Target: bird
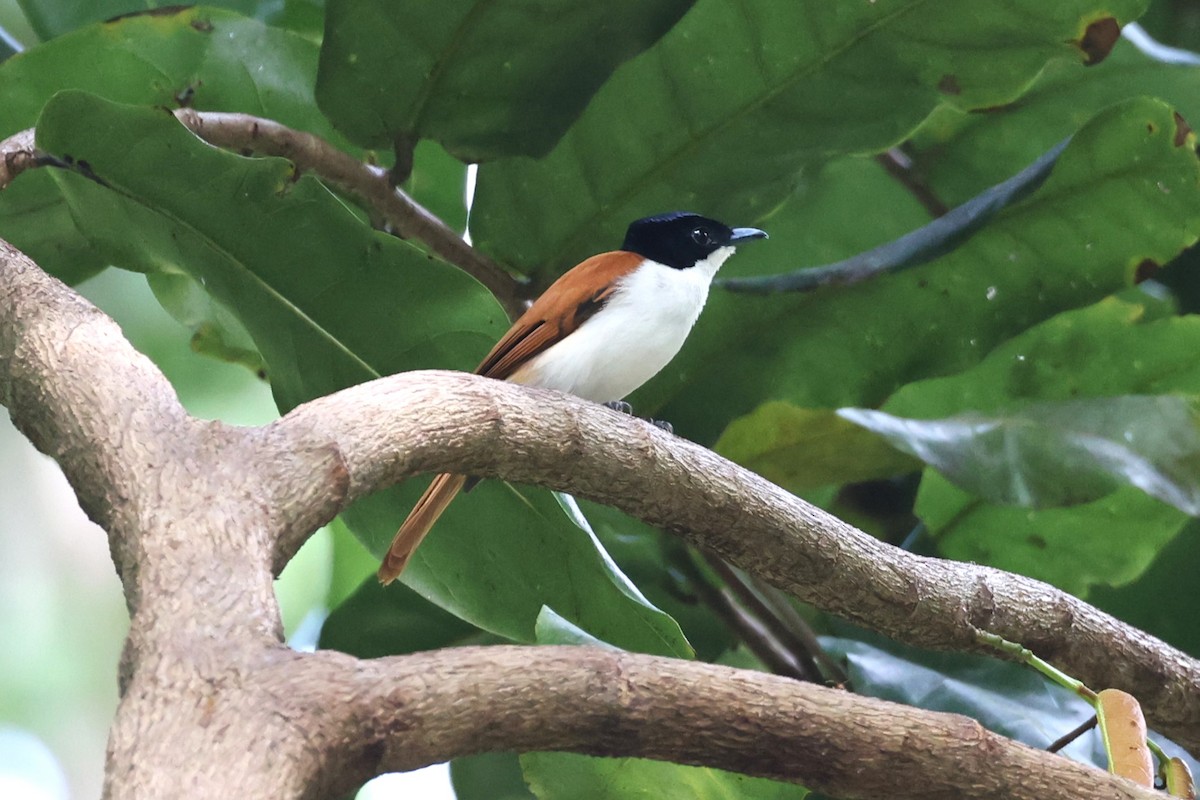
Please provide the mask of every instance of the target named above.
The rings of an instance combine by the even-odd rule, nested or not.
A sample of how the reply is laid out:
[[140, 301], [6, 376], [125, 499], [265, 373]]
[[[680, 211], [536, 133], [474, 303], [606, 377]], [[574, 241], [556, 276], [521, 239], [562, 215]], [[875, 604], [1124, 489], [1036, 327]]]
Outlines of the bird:
[[[475, 374], [531, 386], [559, 390], [584, 399], [629, 409], [621, 400], [659, 372], [677, 354], [702, 311], [713, 277], [742, 241], [769, 238], [762, 229], [743, 227], [734, 228], [696, 213], [677, 211], [641, 218], [629, 224], [621, 249], [589, 257], [559, 277], [515, 322], [476, 368]], [[475, 482], [466, 476], [447, 473], [436, 476], [398, 530], [377, 573], [384, 586], [397, 578], [429, 531], [457, 494]]]

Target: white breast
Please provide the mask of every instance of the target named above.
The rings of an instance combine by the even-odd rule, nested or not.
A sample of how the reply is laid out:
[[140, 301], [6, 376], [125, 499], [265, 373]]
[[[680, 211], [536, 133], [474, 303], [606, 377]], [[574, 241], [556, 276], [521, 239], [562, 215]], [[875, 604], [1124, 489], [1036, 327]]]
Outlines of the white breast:
[[514, 382], [562, 390], [598, 403], [623, 399], [660, 371], [677, 354], [703, 308], [711, 281], [720, 266], [734, 251], [734, 247], [723, 247], [693, 267], [680, 270], [647, 260], [619, 282], [616, 291], [603, 308], [577, 330], [536, 357], [509, 378]]

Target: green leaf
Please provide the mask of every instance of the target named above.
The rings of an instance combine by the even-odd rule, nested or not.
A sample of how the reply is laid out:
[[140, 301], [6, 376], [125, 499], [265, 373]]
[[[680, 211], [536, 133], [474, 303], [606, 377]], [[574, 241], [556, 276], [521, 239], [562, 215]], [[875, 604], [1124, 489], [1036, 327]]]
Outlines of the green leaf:
[[939, 552], [943, 557], [984, 564], [1042, 580], [1083, 598], [1094, 584], [1119, 586], [1137, 578], [1153, 562], [1158, 552], [1176, 537], [1189, 519], [1182, 512], [1133, 488], [1123, 488], [1095, 502], [1066, 509], [1031, 510], [986, 504], [959, 489], [934, 472], [925, 472], [914, 509], [937, 539]]
[[[306, 176], [296, 180], [288, 163], [278, 159], [247, 159], [209, 147], [161, 111], [113, 104], [83, 93], [65, 92], [53, 98], [38, 125], [40, 146], [66, 161], [87, 163], [87, 176], [66, 169], [55, 173], [81, 227], [110, 259], [148, 271], [183, 271], [198, 280], [243, 322], [266, 362], [280, 409], [383, 374], [431, 366], [469, 368], [502, 332], [506, 319], [496, 303], [476, 281], [404, 243], [369, 230], [318, 182]], [[532, 641], [537, 613], [547, 604], [596, 635], [626, 649], [683, 655], [690, 651], [674, 621], [628, 592], [587, 535], [567, 526], [549, 493], [518, 494], [498, 483], [479, 487], [449, 511], [405, 577], [424, 594], [474, 624], [513, 639]], [[347, 512], [357, 534], [380, 554], [420, 488], [415, 484], [374, 496]]]
[[656, 608], [660, 608], [680, 625], [690, 646], [694, 648], [697, 659], [710, 661], [732, 645], [729, 629], [709, 611], [682, 568], [691, 558], [685, 545], [677, 537], [658, 530], [611, 507], [580, 500], [579, 505], [603, 546], [620, 568]]
[[1082, 51], [1073, 45], [1090, 22], [1107, 15], [1126, 21], [1144, 10], [1144, 0], [979, 3], [968, 16], [943, 5], [911, 0], [848, 4], [811, 0], [738, 3], [702, 0], [659, 44], [617, 71], [552, 153], [537, 162], [515, 159], [482, 166], [472, 220], [474, 240], [500, 261], [548, 278], [596, 251], [612, 248], [630, 221], [654, 212], [686, 207], [738, 224], [748, 224], [772, 211], [797, 185], [801, 169], [844, 154], [877, 152], [905, 139], [936, 107], [947, 103], [966, 110], [994, 106], [1016, 99], [1051, 59], [1082, 60]]
[[240, 363], [255, 372], [265, 370], [262, 358], [256, 349], [252, 338], [235, 315], [217, 301], [194, 279], [185, 273], [166, 271], [147, 274], [147, 282], [159, 302], [176, 320], [193, 331], [192, 346], [195, 351], [232, 363]]
[[450, 762], [450, 773], [456, 800], [533, 800], [534, 796], [529, 792], [523, 777], [517, 755], [513, 753], [489, 753], [455, 759]]
[[1200, 344], [1200, 316], [1164, 317], [1157, 302], [1145, 294], [1137, 298], [1107, 298], [1099, 303], [1055, 316], [998, 346], [975, 366], [961, 374], [909, 384], [892, 396], [883, 407], [890, 413], [905, 417], [934, 418], [969, 410], [984, 412], [1004, 411], [1035, 400], [1066, 400], [1127, 394], [1200, 393], [1200, 365], [1194, 355]]
[[[223, 10], [175, 7], [169, 10], [90, 26], [32, 48], [0, 65], [0, 139], [34, 125], [45, 103], [58, 91], [80, 88], [119, 102], [176, 107], [184, 97], [194, 108], [256, 114], [341, 142], [315, 105], [312, 95], [318, 51], [315, 43]], [[55, 182], [39, 170], [25, 173], [0, 195], [0, 235], [31, 256], [41, 267], [67, 282], [76, 282], [100, 270], [105, 265], [78, 230]], [[93, 7], [88, 4], [64, 3], [59, 6], [37, 2], [38, 13], [76, 13]]]
[[[497, 481], [484, 481], [450, 505], [401, 578], [418, 592], [482, 628], [514, 640], [536, 642], [536, 620], [546, 605], [592, 635], [626, 650], [691, 658], [692, 652], [677, 623], [642, 597], [588, 532], [565, 523], [563, 512], [550, 492], [516, 487]], [[411, 508], [425, 482], [413, 481], [398, 489], [363, 499], [347, 512], [348, 520], [361, 537], [365, 533], [374, 551], [383, 552], [407, 510]]]
[[332, 542], [333, 553], [329, 593], [326, 599], [326, 608], [336, 609], [366, 581], [373, 578], [378, 567], [378, 561], [351, 532], [340, 516], [331, 521], [328, 526]]
[[1131, 43], [1122, 39], [1103, 63], [1089, 68], [1065, 61], [1052, 62], [1019, 102], [991, 108], [987, 114], [967, 114], [948, 108], [929, 121], [914, 138], [911, 149], [917, 170], [933, 185], [940, 198], [954, 204], [1007, 176], [1105, 108], [1130, 98], [1154, 95], [1175, 106], [1186, 119], [1200, 120], [1200, 69], [1190, 65], [1165, 63], [1147, 56]]
[[[1176, 146], [1174, 111], [1157, 101], [1141, 99], [1110, 108], [1077, 133], [1046, 183], [1029, 198], [1007, 209], [961, 248], [933, 263], [853, 287], [805, 295], [751, 297], [714, 294], [687, 347], [651, 389], [660, 397], [674, 395], [675, 401], [658, 410], [653, 393], [649, 408], [695, 440], [714, 438], [732, 415], [748, 413], [756, 403], [777, 398], [801, 407], [873, 406], [913, 379], [958, 372], [976, 363], [996, 345], [1060, 311], [1088, 304], [1131, 284], [1141, 263], [1165, 263], [1195, 239], [1200, 227], [1200, 165], [1191, 146]], [[763, 271], [794, 257], [790, 250], [771, 250], [771, 240], [753, 254]]]
[[1122, 587], [1096, 586], [1089, 592], [1089, 602], [1127, 623], [1161, 639], [1195, 657], [1200, 657], [1200, 616], [1180, 611], [1191, 607], [1195, 596], [1195, 575], [1200, 573], [1200, 520], [1189, 520], [1186, 528], [1160, 550], [1154, 560], [1136, 580]]
[[443, 0], [439, 3], [399, 2], [392, 0], [329, 0], [317, 93], [322, 110], [350, 137], [365, 146], [384, 146], [396, 141], [408, 147], [420, 139], [432, 138], [462, 160], [479, 161], [506, 155], [542, 155], [551, 148], [616, 66], [654, 43], [689, 9], [695, 0], [614, 0], [599, 4], [583, 4], [570, 0], [541, 0], [523, 3], [497, 3], [486, 0]]
[[647, 797], [649, 791], [656, 800], [803, 800], [809, 792], [802, 787], [708, 768], [677, 765], [672, 763], [629, 758], [616, 759], [591, 757], [566, 753], [531, 753], [521, 755], [520, 760], [525, 778], [534, 795], [541, 800], [621, 800]]
[[867, 409], [841, 408], [838, 415], [883, 437], [896, 448], [923, 460], [960, 488], [992, 503], [1038, 508], [1076, 505], [1098, 499], [1124, 485], [1131, 485], [1193, 516], [1200, 514], [1200, 431], [1197, 427], [1196, 399], [1179, 396], [1123, 396], [1054, 403], [1036, 403], [1001, 414], [966, 413], [932, 420], [913, 420]]
[[[151, 272], [185, 270], [241, 319], [267, 363], [277, 401], [283, 411], [314, 397], [394, 371], [429, 366], [468, 367], [502, 328], [503, 314], [483, 288], [457, 270], [428, 259], [414, 247], [366, 229], [343, 204], [311, 177], [295, 178], [290, 163], [280, 159], [247, 159], [209, 147], [161, 111], [113, 104], [82, 92], [63, 92], [49, 102], [38, 125], [39, 146], [67, 161], [84, 161], [103, 183], [66, 170], [55, 171], [78, 223], [111, 260]], [[172, 164], [169, 180], [157, 165]], [[435, 328], [444, 332], [431, 340], [425, 332]]]
[[535, 626], [535, 635], [538, 644], [547, 644], [592, 646], [617, 649], [572, 623], [547, 606], [543, 607], [537, 618]]
[[327, 617], [322, 627], [318, 645], [322, 649], [332, 649], [362, 658], [375, 658], [450, 647], [490, 643], [495, 639], [469, 623], [440, 608], [402, 584], [384, 587], [372, 575]]
[[800, 408], [782, 401], [768, 401], [753, 412], [730, 423], [714, 447], [717, 452], [795, 493], [831, 485], [886, 477], [913, 471], [919, 465], [831, 410]]

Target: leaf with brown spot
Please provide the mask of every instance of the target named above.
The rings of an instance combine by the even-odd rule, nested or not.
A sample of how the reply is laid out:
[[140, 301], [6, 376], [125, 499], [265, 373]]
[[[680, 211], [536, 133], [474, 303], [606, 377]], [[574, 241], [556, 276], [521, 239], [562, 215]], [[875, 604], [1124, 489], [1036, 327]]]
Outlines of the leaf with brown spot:
[[1140, 283], [1153, 277], [1160, 269], [1160, 265], [1153, 259], [1146, 258], [1141, 260], [1136, 267], [1134, 273], [1134, 283]]
[[1075, 43], [1085, 54], [1085, 65], [1090, 66], [1098, 64], [1107, 57], [1120, 37], [1120, 25], [1117, 20], [1111, 17], [1105, 17], [1089, 24], [1081, 38]]

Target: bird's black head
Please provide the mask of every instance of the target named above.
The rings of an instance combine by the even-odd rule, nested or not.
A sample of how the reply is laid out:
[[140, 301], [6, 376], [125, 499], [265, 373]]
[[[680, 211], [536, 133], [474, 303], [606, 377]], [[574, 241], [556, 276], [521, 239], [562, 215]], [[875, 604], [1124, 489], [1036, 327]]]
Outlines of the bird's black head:
[[628, 227], [622, 249], [677, 269], [690, 268], [722, 247], [733, 246], [744, 240], [768, 237], [763, 231], [752, 228], [731, 228], [720, 222], [692, 213], [677, 211], [636, 220]]

